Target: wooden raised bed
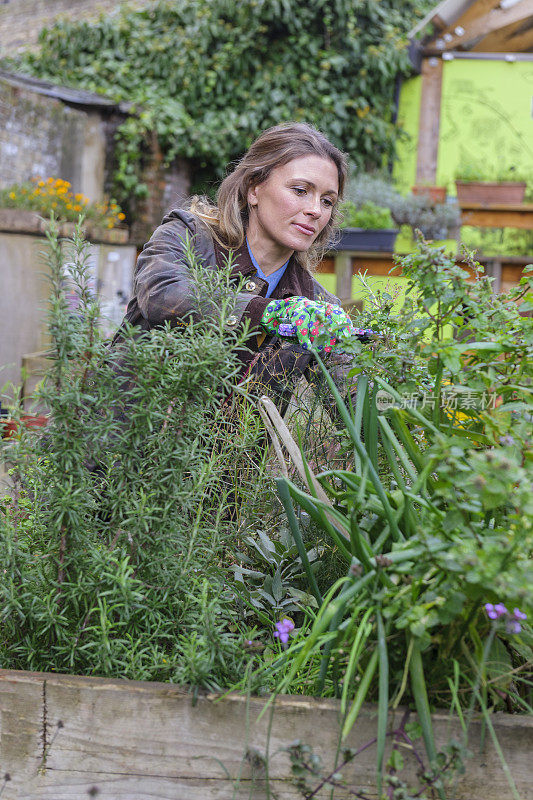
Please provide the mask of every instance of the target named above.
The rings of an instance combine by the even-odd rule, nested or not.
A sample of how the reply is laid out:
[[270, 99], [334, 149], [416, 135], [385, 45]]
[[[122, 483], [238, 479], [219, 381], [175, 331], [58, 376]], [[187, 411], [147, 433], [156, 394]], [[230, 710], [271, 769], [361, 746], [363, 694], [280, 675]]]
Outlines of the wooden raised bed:
[[[269, 712], [256, 721], [266, 700], [231, 694], [221, 700], [211, 693], [199, 696], [196, 703], [182, 688], [168, 684], [0, 670], [0, 800], [149, 800], [265, 800], [295, 800], [301, 796], [292, 783], [289, 758], [284, 748], [298, 738], [322, 757], [325, 767], [333, 770], [339, 730], [337, 701], [285, 696], [277, 699], [268, 743]], [[466, 763], [466, 775], [459, 776], [455, 800], [506, 800], [512, 796], [501, 765], [486, 731], [484, 749], [480, 754], [481, 723], [471, 724], [469, 747], [474, 754]], [[532, 799], [531, 760], [533, 740], [533, 719], [496, 714], [492, 721], [522, 800]], [[371, 746], [342, 771], [350, 786], [375, 798], [375, 749]], [[364, 708], [346, 744], [358, 748], [375, 737], [375, 710], [371, 706]], [[435, 732], [440, 743], [446, 742], [451, 734], [460, 739], [460, 726], [443, 715], [434, 715]], [[269, 796], [267, 792], [264, 758], [268, 750]], [[342, 800], [349, 794], [338, 789], [333, 796]], [[316, 798], [330, 798], [330, 790], [317, 793]], [[404, 711], [398, 710], [393, 724], [397, 724]]]

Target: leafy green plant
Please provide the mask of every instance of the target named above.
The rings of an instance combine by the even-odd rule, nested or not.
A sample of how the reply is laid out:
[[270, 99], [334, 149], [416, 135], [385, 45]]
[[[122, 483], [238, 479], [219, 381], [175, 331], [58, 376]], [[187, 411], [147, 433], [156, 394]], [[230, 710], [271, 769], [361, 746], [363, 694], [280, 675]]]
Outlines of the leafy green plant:
[[[296, 543], [302, 540], [294, 506], [308, 513], [344, 560], [346, 573], [316, 598], [320, 606], [305, 634], [298, 634], [270, 670], [278, 670], [278, 691], [291, 691], [298, 676], [309, 667], [309, 693], [333, 692], [341, 699], [345, 735], [355, 723], [365, 699], [378, 702], [377, 755], [378, 787], [383, 779], [388, 710], [408, 701], [416, 708], [430, 765], [435, 769], [438, 760], [430, 716], [431, 707], [447, 705], [464, 721], [465, 740], [473, 709], [503, 708], [531, 712], [528, 678], [520, 679], [533, 658], [533, 633], [529, 624], [533, 603], [531, 588], [533, 444], [531, 437], [533, 323], [519, 312], [530, 308], [532, 279], [527, 273], [519, 287], [507, 296], [494, 296], [478, 265], [471, 263], [475, 281], [439, 248], [432, 248], [422, 241], [417, 252], [401, 260], [411, 299], [394, 319], [389, 301], [373, 297], [376, 303], [363, 320], [374, 327], [379, 319], [383, 333], [373, 351], [357, 348], [356, 384], [351, 407], [344, 402], [317, 353], [317, 359], [342, 417], [346, 436], [345, 447], [353, 452], [352, 468], [322, 470], [313, 481], [308, 464], [306, 489], [286, 477], [278, 479], [278, 489]], [[314, 577], [307, 569], [309, 590], [316, 592]]]
[[361, 166], [377, 165], [392, 155], [398, 131], [392, 120], [395, 75], [410, 70], [405, 37], [416, 19], [424, 14], [428, 4], [419, 0], [347, 3], [343, 0], [311, 0], [304, 5], [267, 0], [230, 3], [225, 0], [183, 0], [179, 3], [157, 2], [142, 10], [124, 9], [115, 15], [103, 17], [95, 23], [61, 21], [41, 33], [39, 50], [4, 62], [5, 67], [71, 86], [78, 86], [134, 105], [132, 113], [118, 131], [114, 194], [125, 208], [132, 196], [147, 192], [139, 177], [139, 168], [153, 132], [168, 163], [178, 156], [191, 159], [196, 172], [194, 189], [212, 189], [213, 181], [224, 176], [227, 165], [243, 153], [262, 129], [285, 120], [304, 120], [320, 127]]
[[389, 227], [408, 225], [413, 233], [418, 229], [426, 239], [438, 240], [446, 238], [454, 233], [460, 225], [460, 212], [456, 203], [439, 203], [435, 204], [426, 196], [409, 193], [405, 196], [398, 192], [388, 178], [379, 174], [363, 173], [354, 171], [350, 177], [347, 192], [348, 201], [359, 207], [369, 202], [388, 209], [394, 223]]
[[[227, 586], [217, 568], [229, 540], [233, 540], [237, 526], [230, 513], [234, 488], [232, 481], [240, 451], [256, 447], [255, 428], [250, 436], [240, 427], [240, 450], [227, 435], [238, 368], [234, 347], [243, 346], [247, 334], [226, 334], [223, 324], [233, 310], [237, 288], [230, 284], [229, 269], [216, 274], [197, 264], [190, 248], [187, 255], [205, 317], [181, 327], [164, 326], [140, 337], [134, 328], [124, 326], [117, 348], [109, 350], [98, 334], [99, 305], [91, 289], [87, 250], [79, 225], [67, 256], [53, 224], [47, 254], [51, 286], [49, 325], [51, 337], [51, 365], [38, 397], [48, 410], [49, 420], [43, 434], [21, 428], [18, 438], [4, 441], [3, 454], [11, 463], [15, 489], [0, 508], [0, 558], [4, 569], [0, 595], [1, 620], [0, 659], [3, 667], [129, 677], [135, 679], [181, 681], [220, 690], [242, 675], [252, 656], [243, 648], [248, 634], [245, 621], [236, 618]], [[75, 316], [70, 312], [63, 289], [66, 272], [77, 289], [79, 301]]]
[[[245, 536], [244, 541], [252, 555], [236, 553], [240, 563], [233, 567], [235, 584], [244, 600], [253, 607], [267, 615], [275, 615], [275, 619], [283, 614], [298, 611], [305, 607], [318, 605], [315, 597], [297, 586], [305, 577], [305, 571], [295, 543], [287, 527], [280, 529], [275, 538], [270, 538], [265, 531], [255, 531], [255, 536]], [[307, 559], [314, 573], [320, 566], [319, 553], [316, 547], [306, 551]]]
[[378, 206], [370, 201], [364, 203], [358, 208], [352, 201], [348, 201], [340, 205], [340, 211], [343, 217], [341, 227], [346, 228], [351, 227], [365, 229], [392, 229], [394, 225], [389, 209]]
[[488, 164], [484, 162], [477, 161], [469, 157], [468, 160], [460, 162], [455, 172], [455, 179], [467, 182], [524, 182], [529, 183], [532, 177], [530, 173], [522, 170], [517, 166], [504, 163]]

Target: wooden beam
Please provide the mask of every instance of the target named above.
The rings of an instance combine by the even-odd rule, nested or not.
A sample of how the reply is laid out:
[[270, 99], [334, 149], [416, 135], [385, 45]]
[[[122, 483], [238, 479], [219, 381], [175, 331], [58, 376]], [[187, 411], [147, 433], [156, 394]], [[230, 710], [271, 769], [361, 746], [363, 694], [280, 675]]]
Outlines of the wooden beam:
[[471, 48], [471, 52], [519, 52], [528, 50], [527, 46], [521, 48], [521, 40], [527, 45], [533, 35], [533, 28], [523, 29], [524, 21], [517, 21], [511, 25], [493, 32], [481, 40]]
[[443, 30], [439, 31], [437, 36], [432, 38], [438, 38], [448, 33], [453, 33], [456, 27], [461, 27], [465, 29], [475, 21], [499, 5], [500, 0], [477, 0], [477, 2], [473, 2], [467, 10]]
[[442, 86], [443, 63], [441, 59], [432, 57], [424, 59], [422, 63], [422, 83], [418, 141], [416, 178], [417, 182], [436, 182], [439, 136]]
[[[468, 45], [488, 35], [493, 32], [510, 25], [533, 17], [533, 0], [520, 0], [517, 4], [507, 8], [493, 8], [483, 15], [463, 25], [458, 21], [449, 32], [450, 36], [445, 42], [445, 50], [453, 50], [458, 48], [467, 49]], [[465, 30], [460, 36], [456, 32], [458, 26]]]
[[438, 51], [449, 50], [449, 37], [454, 35], [456, 28], [462, 28], [465, 30], [476, 20], [499, 5], [500, 0], [474, 0], [466, 11], [449, 24], [439, 27], [424, 47], [424, 53], [428, 55], [435, 52], [435, 43], [437, 39], [443, 40], [439, 46]]
[[502, 264], [500, 259], [494, 258], [486, 261], [485, 268], [485, 273], [488, 277], [492, 277], [493, 279], [491, 286], [492, 292], [496, 294], [501, 292], [502, 280]]
[[[488, 47], [489, 52], [526, 53], [533, 51], [533, 26], [521, 31], [519, 25], [516, 34], [506, 34], [505, 37], [499, 38], [499, 32], [490, 35], [482, 40], [481, 44]], [[473, 50], [477, 50], [476, 46]]]

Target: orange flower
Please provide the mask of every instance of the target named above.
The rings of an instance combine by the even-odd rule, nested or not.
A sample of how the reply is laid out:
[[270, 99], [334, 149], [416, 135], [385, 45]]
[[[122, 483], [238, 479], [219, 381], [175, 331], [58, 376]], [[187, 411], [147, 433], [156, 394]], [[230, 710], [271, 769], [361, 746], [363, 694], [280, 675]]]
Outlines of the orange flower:
[[16, 196], [15, 192], [10, 192], [9, 195], [10, 198], [14, 200], [15, 198], [16, 200]]
[[117, 215], [118, 217], [118, 219], [122, 221], [123, 220], [125, 219], [125, 214], [121, 212]]

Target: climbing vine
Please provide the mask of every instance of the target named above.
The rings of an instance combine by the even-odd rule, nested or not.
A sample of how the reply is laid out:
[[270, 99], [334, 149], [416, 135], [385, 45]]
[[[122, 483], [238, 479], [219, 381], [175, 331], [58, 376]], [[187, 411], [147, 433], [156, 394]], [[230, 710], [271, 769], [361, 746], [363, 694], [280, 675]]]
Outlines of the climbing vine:
[[318, 126], [360, 166], [379, 165], [392, 154], [398, 133], [392, 115], [395, 77], [408, 69], [406, 34], [427, 7], [429, 0], [308, 0], [304, 3], [276, 0], [184, 0], [154, 2], [141, 11], [123, 6], [116, 15], [100, 18], [99, 23], [61, 21], [41, 34], [39, 52], [23, 55], [3, 65], [57, 82], [102, 93], [118, 102], [132, 102], [132, 113], [117, 131], [117, 161], [113, 191], [119, 202], [143, 192], [138, 173], [149, 132], [154, 132], [167, 162], [179, 156], [193, 160], [196, 189], [208, 190], [223, 174], [228, 163], [239, 157], [260, 131], [283, 120], [304, 120]]

